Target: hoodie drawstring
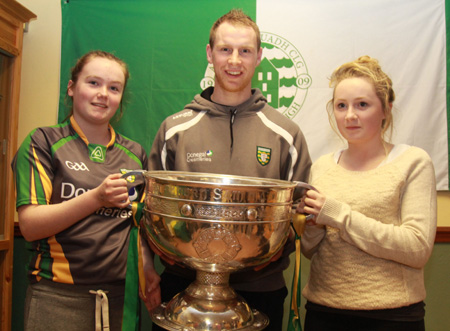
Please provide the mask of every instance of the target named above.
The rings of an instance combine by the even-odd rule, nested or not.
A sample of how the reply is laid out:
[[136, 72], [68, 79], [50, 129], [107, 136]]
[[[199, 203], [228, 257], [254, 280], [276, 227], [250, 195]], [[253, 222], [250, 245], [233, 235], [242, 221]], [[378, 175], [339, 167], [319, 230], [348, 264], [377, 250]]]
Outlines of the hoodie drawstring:
[[230, 120], [230, 130], [231, 142], [231, 146], [230, 147], [232, 152], [234, 139], [233, 134], [233, 125], [235, 117], [237, 110], [238, 109], [231, 109], [230, 111], [231, 115]]

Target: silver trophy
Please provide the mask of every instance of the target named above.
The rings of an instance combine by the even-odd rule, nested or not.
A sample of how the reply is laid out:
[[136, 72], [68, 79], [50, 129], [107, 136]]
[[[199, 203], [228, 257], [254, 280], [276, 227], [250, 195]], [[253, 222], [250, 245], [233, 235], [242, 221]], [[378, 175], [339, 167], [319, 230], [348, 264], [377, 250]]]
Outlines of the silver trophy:
[[225, 330], [254, 331], [264, 329], [269, 323], [268, 318], [262, 313], [250, 308], [243, 298], [236, 293], [229, 285], [230, 273], [247, 268], [253, 268], [268, 262], [284, 245], [289, 234], [292, 215], [293, 193], [296, 188], [311, 189], [309, 185], [302, 183], [260, 178], [200, 173], [165, 171], [143, 171], [146, 187], [146, 195], [141, 227], [147, 240], [170, 259], [196, 270], [196, 280], [187, 288], [167, 303], [163, 303], [150, 313], [153, 322], [168, 330], [196, 331]]

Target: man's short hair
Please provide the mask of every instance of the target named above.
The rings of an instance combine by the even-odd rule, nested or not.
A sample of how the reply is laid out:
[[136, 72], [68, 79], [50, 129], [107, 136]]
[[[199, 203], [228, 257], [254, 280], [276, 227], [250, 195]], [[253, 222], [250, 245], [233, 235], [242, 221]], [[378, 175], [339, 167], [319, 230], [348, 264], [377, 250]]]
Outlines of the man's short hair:
[[255, 31], [256, 37], [257, 46], [257, 50], [259, 50], [261, 45], [261, 39], [259, 27], [257, 25], [253, 20], [240, 9], [233, 9], [218, 19], [213, 25], [210, 31], [209, 44], [213, 49], [216, 36], [216, 32], [218, 28], [222, 23], [227, 22], [235, 26], [240, 26], [251, 27]]

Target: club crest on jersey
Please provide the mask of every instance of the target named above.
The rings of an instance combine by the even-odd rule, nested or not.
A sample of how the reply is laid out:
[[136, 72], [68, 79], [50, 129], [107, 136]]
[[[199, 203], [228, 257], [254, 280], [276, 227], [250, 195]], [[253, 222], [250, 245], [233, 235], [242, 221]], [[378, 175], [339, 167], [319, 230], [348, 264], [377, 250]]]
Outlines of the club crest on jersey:
[[89, 144], [88, 149], [89, 147], [90, 156], [89, 156], [92, 161], [95, 162], [100, 163], [104, 163], [105, 159], [106, 151], [106, 147], [101, 145], [99, 145]]
[[270, 161], [271, 157], [271, 149], [269, 148], [258, 146], [257, 147], [257, 159], [259, 163], [263, 166], [267, 165]]

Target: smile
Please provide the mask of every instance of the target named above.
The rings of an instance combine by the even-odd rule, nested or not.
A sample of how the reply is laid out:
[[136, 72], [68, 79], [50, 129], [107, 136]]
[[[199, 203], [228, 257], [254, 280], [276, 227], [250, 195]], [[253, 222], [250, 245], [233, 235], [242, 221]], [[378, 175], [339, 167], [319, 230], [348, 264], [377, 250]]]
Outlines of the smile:
[[108, 107], [104, 104], [96, 103], [92, 103], [93, 106], [104, 108], [106, 108]]

